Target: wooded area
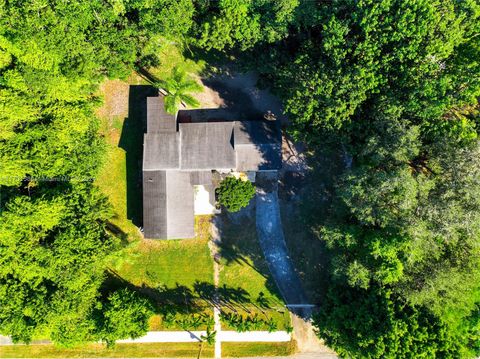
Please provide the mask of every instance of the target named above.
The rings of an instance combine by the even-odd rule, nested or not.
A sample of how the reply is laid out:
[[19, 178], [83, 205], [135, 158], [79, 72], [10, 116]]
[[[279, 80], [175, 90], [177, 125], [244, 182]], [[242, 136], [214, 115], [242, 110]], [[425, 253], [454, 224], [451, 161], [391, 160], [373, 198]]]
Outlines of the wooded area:
[[306, 215], [302, 222], [327, 244], [330, 257], [328, 291], [315, 319], [321, 337], [341, 356], [359, 358], [469, 358], [480, 354], [480, 144], [478, 139], [480, 82], [480, 5], [477, 0], [341, 0], [327, 1], [257, 0], [61, 1], [10, 1], [0, 3], [0, 334], [25, 342], [45, 335], [60, 345], [69, 346], [103, 339], [109, 343], [126, 335], [133, 337], [145, 334], [150, 308], [149, 302], [129, 290], [111, 291], [104, 286], [106, 262], [125, 245], [108, 226], [112, 213], [108, 200], [92, 183], [104, 158], [104, 144], [94, 112], [101, 100], [94, 95], [104, 78], [124, 78], [132, 72], [159, 64], [158, 44], [174, 43], [189, 57], [221, 62], [233, 59], [245, 68], [259, 70], [262, 83], [267, 84], [281, 97], [291, 124], [287, 130], [295, 139], [306, 142], [311, 151], [327, 147], [344, 152], [346, 168], [334, 181], [328, 199], [312, 193], [312, 202], [327, 202], [328, 216]]

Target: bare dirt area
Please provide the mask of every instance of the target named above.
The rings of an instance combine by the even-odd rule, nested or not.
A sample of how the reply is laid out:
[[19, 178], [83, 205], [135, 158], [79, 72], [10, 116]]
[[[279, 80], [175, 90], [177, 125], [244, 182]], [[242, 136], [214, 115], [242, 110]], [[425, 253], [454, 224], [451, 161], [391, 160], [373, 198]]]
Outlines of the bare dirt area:
[[205, 91], [195, 96], [201, 103], [203, 108], [222, 108], [228, 110], [228, 114], [236, 116], [239, 119], [254, 119], [259, 116], [263, 116], [268, 110], [276, 115], [278, 120], [285, 121], [287, 117], [283, 115], [283, 108], [280, 100], [267, 89], [261, 89], [257, 88], [258, 76], [255, 72], [240, 73], [232, 71], [225, 70], [220, 74], [213, 75], [199, 79], [205, 88]]
[[119, 80], [105, 80], [100, 86], [100, 93], [103, 94], [104, 102], [102, 106], [97, 110], [97, 115], [102, 118], [106, 118], [110, 119], [117, 118], [123, 118], [128, 117], [128, 108], [129, 84], [123, 81]]

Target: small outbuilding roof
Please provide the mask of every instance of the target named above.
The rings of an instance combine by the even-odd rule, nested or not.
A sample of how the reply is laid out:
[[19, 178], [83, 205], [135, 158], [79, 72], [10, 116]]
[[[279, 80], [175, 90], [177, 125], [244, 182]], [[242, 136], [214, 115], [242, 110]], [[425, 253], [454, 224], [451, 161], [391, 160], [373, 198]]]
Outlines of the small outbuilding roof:
[[164, 95], [160, 96], [152, 97], [147, 97], [147, 133], [166, 132], [176, 132], [176, 117], [166, 112], [164, 108]]

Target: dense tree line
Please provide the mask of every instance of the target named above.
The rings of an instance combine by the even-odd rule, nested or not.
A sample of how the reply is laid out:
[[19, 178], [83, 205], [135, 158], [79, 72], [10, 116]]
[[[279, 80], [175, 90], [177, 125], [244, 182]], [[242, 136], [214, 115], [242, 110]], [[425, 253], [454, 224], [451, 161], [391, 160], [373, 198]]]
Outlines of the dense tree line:
[[480, 94], [480, 6], [477, 0], [333, 0], [329, 2], [293, 0], [198, 0], [116, 1], [10, 1], [0, 3], [0, 164], [1, 205], [0, 226], [0, 332], [24, 342], [46, 334], [58, 343], [66, 345], [101, 339], [111, 343], [118, 337], [142, 335], [150, 305], [128, 291], [108, 293], [101, 289], [106, 260], [121, 244], [106, 227], [111, 212], [108, 203], [88, 179], [95, 177], [104, 153], [93, 108], [100, 102], [93, 94], [104, 77], [124, 77], [137, 67], [158, 65], [157, 49], [162, 42], [173, 42], [195, 55], [197, 50], [228, 53], [256, 68], [282, 98], [291, 122], [290, 133], [315, 148], [328, 144], [346, 150], [352, 161], [332, 189], [328, 218], [317, 218], [313, 225], [320, 240], [326, 241], [331, 257], [331, 284], [316, 321], [320, 334], [341, 356], [358, 358], [469, 357], [479, 352], [480, 256], [480, 205], [478, 115], [477, 99]]
[[313, 11], [314, 21], [303, 21], [285, 42], [276, 46], [267, 59], [258, 59], [265, 74], [283, 98], [292, 123], [291, 134], [315, 147], [334, 143], [336, 148], [344, 148], [352, 159], [351, 164], [336, 181], [327, 218], [318, 218], [314, 226], [320, 240], [326, 241], [331, 257], [331, 283], [328, 294], [316, 319], [320, 334], [341, 356], [358, 358], [471, 357], [478, 355], [480, 339], [479, 329], [480, 279], [480, 174], [478, 130], [478, 97], [480, 93], [480, 4], [475, 1], [356, 1], [341, 0], [317, 3]]

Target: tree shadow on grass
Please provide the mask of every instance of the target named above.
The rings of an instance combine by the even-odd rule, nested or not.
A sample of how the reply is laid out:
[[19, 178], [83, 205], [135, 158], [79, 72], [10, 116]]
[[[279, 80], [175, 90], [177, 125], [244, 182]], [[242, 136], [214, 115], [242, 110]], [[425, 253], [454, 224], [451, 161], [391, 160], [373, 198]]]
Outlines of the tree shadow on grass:
[[123, 278], [116, 272], [112, 270], [107, 270], [106, 277], [101, 292], [105, 295], [115, 290], [126, 288], [136, 292], [149, 299], [153, 305], [157, 314], [165, 315], [174, 314], [199, 314], [204, 312], [206, 308], [212, 308], [213, 306], [226, 307], [234, 311], [238, 308], [245, 310], [252, 304], [255, 306], [249, 294], [244, 289], [225, 286], [219, 288], [219, 298], [216, 298], [215, 287], [212, 283], [196, 281], [192, 288], [177, 283], [172, 287], [168, 287], [164, 285], [153, 287], [144, 284], [140, 285], [135, 285]]
[[[282, 298], [271, 274], [257, 239], [255, 217], [255, 208], [250, 208], [253, 213], [241, 215], [232, 215], [227, 213], [223, 213], [214, 218], [215, 224], [218, 229], [221, 240], [218, 244], [221, 257], [229, 264], [233, 262], [237, 263], [243, 266], [248, 266], [262, 276], [265, 280], [265, 287], [271, 293], [275, 294], [278, 298]], [[252, 300], [258, 306], [267, 309], [270, 305], [262, 293], [259, 297]]]
[[142, 226], [142, 166], [143, 144], [143, 137], [146, 126], [147, 104], [147, 97], [158, 95], [158, 91], [153, 87], [148, 85], [130, 85], [129, 92], [128, 117], [124, 120], [121, 136], [119, 143], [119, 147], [125, 150], [126, 154], [127, 211], [127, 218], [131, 220], [136, 226]]

